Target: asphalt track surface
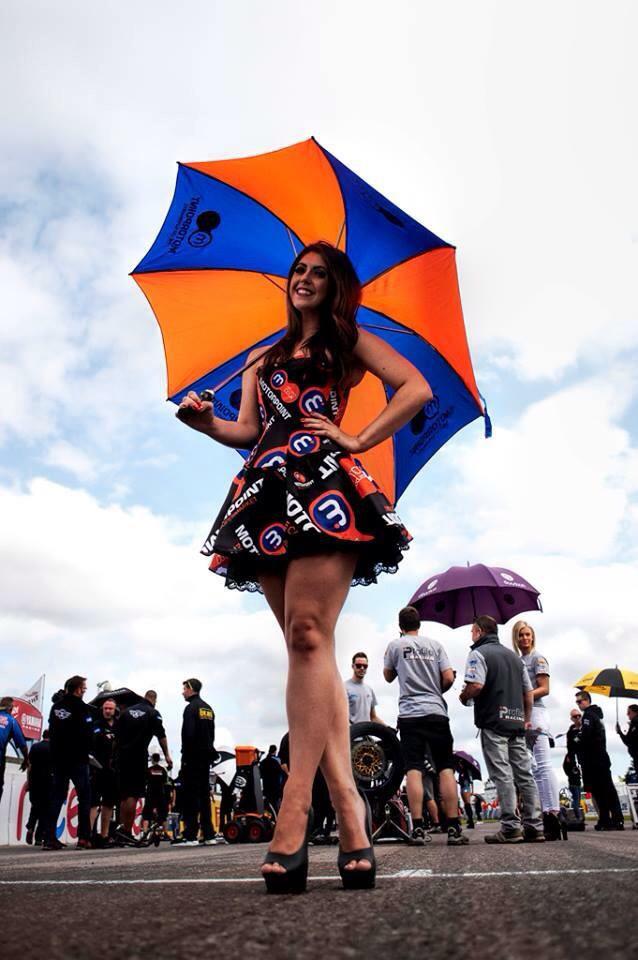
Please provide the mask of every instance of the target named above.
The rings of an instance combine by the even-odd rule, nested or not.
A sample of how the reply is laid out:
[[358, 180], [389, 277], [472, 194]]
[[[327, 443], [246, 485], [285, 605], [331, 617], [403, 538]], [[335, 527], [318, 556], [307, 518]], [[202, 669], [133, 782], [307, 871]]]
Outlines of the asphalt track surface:
[[154, 848], [139, 850], [45, 852], [27, 847], [0, 847], [0, 930], [4, 956], [39, 958], [116, 958], [123, 960], [206, 957], [335, 958], [417, 958], [427, 960], [450, 957], [549, 960], [617, 953], [636, 957], [636, 888], [638, 877], [638, 831], [570, 833], [568, 842], [492, 847], [483, 843], [483, 836], [496, 827], [490, 824], [469, 832], [471, 844], [461, 848], [447, 848], [445, 836], [436, 836], [424, 849], [385, 843], [377, 845], [378, 877], [375, 891], [343, 892], [336, 870], [336, 847], [312, 847], [309, 889], [303, 896], [267, 896], [257, 874], [265, 847], [248, 845], [201, 848]]

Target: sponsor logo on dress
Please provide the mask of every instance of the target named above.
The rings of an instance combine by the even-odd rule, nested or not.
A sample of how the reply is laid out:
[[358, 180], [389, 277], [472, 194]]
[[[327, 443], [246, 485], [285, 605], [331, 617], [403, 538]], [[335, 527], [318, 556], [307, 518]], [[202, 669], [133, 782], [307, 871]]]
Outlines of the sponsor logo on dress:
[[299, 406], [302, 412], [309, 416], [318, 413], [324, 413], [326, 406], [326, 397], [323, 391], [318, 388], [312, 387], [304, 391], [299, 401]]
[[255, 469], [260, 469], [264, 470], [271, 469], [275, 469], [286, 464], [286, 448], [279, 447], [270, 449], [257, 458], [253, 465]]
[[235, 513], [251, 498], [258, 492], [264, 482], [264, 478], [260, 477], [252, 484], [231, 504], [226, 512], [224, 519], [225, 520]]
[[292, 519], [294, 523], [298, 526], [305, 532], [312, 530], [318, 531], [318, 527], [313, 522], [308, 514], [304, 509], [300, 501], [289, 492], [287, 494], [287, 516]]
[[326, 479], [339, 469], [339, 461], [334, 453], [327, 453], [324, 457], [318, 468], [322, 479]]
[[285, 553], [285, 541], [286, 531], [284, 525], [280, 523], [276, 523], [270, 525], [263, 530], [259, 537], [259, 545], [262, 552], [270, 556], [280, 555]]
[[291, 414], [282, 401], [266, 382], [263, 377], [259, 379], [259, 386], [263, 394], [268, 397], [269, 400], [273, 406], [284, 420], [290, 419]]
[[299, 431], [292, 434], [289, 439], [289, 449], [292, 454], [298, 457], [302, 457], [316, 452], [320, 447], [320, 438], [317, 436], [304, 431]]
[[256, 546], [253, 539], [244, 525], [242, 524], [235, 528], [235, 533], [243, 549], [253, 554], [259, 554], [259, 551]]
[[279, 369], [274, 371], [270, 378], [270, 384], [274, 389], [279, 390], [287, 383], [288, 379], [287, 374], [284, 370]]
[[328, 491], [316, 499], [310, 506], [310, 514], [314, 522], [323, 530], [331, 534], [342, 534], [351, 530], [354, 524], [354, 517], [352, 509], [344, 496], [337, 491]]
[[383, 514], [383, 519], [387, 526], [396, 526], [403, 527], [403, 523], [400, 518], [396, 512], [390, 511], [390, 512]]

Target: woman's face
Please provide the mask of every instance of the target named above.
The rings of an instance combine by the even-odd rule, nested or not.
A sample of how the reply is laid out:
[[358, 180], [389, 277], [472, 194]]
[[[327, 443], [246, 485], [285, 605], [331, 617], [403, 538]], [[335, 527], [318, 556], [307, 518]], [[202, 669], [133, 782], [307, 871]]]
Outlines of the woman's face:
[[296, 266], [289, 281], [289, 287], [290, 297], [294, 308], [300, 311], [317, 309], [325, 299], [328, 293], [329, 279], [325, 261], [321, 255], [315, 252], [309, 252], [303, 256]]
[[533, 636], [532, 631], [527, 625], [519, 629], [517, 640], [521, 654], [526, 655], [531, 651], [533, 642]]

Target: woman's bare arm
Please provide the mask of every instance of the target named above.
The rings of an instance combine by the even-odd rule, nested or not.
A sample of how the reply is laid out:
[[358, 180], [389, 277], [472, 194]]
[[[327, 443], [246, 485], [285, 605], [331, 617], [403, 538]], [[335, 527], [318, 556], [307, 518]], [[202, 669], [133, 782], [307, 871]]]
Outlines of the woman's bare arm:
[[402, 428], [433, 395], [429, 384], [413, 364], [378, 337], [365, 330], [360, 330], [354, 354], [360, 366], [376, 376], [395, 391], [390, 401], [380, 414], [355, 437], [348, 436], [326, 417], [318, 415], [304, 419], [304, 426], [320, 436], [328, 436], [344, 449], [354, 453], [364, 452], [382, 442]]
[[[223, 444], [238, 449], [250, 449], [257, 440], [260, 430], [257, 389], [258, 363], [254, 363], [245, 371], [242, 376], [242, 392], [240, 408], [237, 421], [227, 421], [214, 417], [213, 402], [201, 400], [197, 393], [190, 391], [181, 402], [176, 415], [185, 424]], [[267, 351], [262, 348], [250, 352], [247, 359], [248, 364]]]

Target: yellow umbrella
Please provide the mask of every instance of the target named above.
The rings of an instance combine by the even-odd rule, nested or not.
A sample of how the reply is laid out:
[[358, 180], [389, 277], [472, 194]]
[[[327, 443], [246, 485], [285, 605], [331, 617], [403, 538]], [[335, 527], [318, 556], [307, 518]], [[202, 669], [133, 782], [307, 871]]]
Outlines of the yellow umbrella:
[[575, 682], [574, 686], [589, 693], [616, 698], [616, 715], [618, 721], [618, 697], [633, 698], [638, 698], [638, 673], [616, 666], [612, 668], [594, 669]]

